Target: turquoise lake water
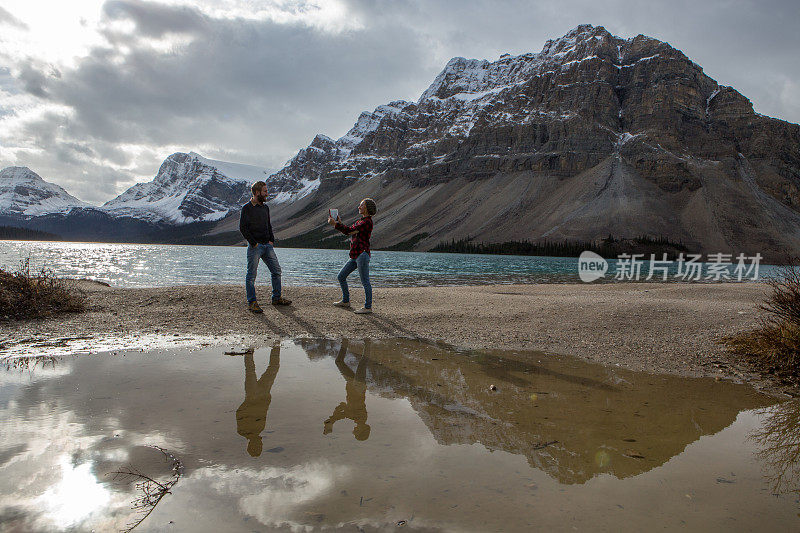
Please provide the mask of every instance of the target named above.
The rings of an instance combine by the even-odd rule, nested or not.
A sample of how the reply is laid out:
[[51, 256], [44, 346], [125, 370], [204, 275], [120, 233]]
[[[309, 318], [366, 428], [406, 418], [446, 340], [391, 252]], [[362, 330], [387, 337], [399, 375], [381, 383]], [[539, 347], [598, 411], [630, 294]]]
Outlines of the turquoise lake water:
[[[152, 287], [193, 284], [244, 283], [246, 251], [243, 247], [15, 241], [0, 241], [0, 267], [13, 270], [19, 267], [21, 262], [29, 258], [32, 269], [49, 268], [58, 276], [93, 279], [121, 287]], [[372, 283], [381, 286], [424, 286], [505, 283], [552, 283], [579, 282], [577, 258], [567, 258], [532, 256], [513, 256], [373, 251], [370, 267]], [[347, 250], [290, 249], [277, 247], [276, 251], [283, 270], [283, 285], [335, 286], [336, 275], [348, 258]], [[676, 275], [679, 265], [673, 262], [669, 267], [667, 281], [684, 281]], [[601, 281], [614, 281], [617, 261], [611, 258], [608, 273]], [[760, 279], [775, 273], [777, 268], [761, 264], [758, 273]], [[269, 280], [269, 273], [263, 262], [259, 270], [259, 281]], [[642, 263], [640, 280], [644, 282], [648, 271], [648, 260]], [[702, 274], [703, 281], [708, 275], [708, 263], [704, 263]], [[731, 278], [737, 279], [731, 267]]]

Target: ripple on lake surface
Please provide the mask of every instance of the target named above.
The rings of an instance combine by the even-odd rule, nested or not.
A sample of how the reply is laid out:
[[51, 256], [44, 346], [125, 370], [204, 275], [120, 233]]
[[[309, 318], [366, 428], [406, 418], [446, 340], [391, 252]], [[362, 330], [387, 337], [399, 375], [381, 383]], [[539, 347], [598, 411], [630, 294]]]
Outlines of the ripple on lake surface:
[[0, 530], [121, 530], [148, 514], [136, 531], [237, 531], [302, 529], [387, 530], [527, 531], [534, 529], [642, 530], [652, 528], [703, 530], [796, 529], [800, 524], [796, 474], [800, 429], [798, 404], [777, 402], [745, 385], [632, 372], [534, 352], [462, 351], [414, 340], [340, 341], [302, 339], [254, 351], [214, 348], [7, 361], [0, 373]]

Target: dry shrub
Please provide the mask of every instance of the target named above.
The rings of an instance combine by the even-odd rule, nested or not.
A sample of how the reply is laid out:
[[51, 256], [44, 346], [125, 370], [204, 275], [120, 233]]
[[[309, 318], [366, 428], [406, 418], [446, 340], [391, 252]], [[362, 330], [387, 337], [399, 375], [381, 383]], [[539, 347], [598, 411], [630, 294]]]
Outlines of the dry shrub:
[[13, 272], [0, 268], [0, 319], [28, 319], [45, 317], [60, 313], [71, 312], [83, 312], [86, 308], [86, 295], [68, 280], [58, 278], [50, 271], [44, 269], [36, 273], [31, 272], [29, 259], [23, 262], [18, 270]]
[[796, 383], [800, 382], [800, 267], [797, 259], [793, 259], [789, 265], [781, 269], [780, 276], [772, 278], [767, 281], [773, 291], [759, 307], [765, 314], [758, 329], [726, 338], [723, 342], [729, 346], [734, 352], [746, 356], [758, 369], [777, 376], [784, 381]]
[[749, 435], [749, 439], [756, 443], [758, 447], [756, 455], [763, 463], [765, 477], [773, 494], [800, 493], [800, 400], [784, 402], [770, 408], [766, 413], [760, 427]]

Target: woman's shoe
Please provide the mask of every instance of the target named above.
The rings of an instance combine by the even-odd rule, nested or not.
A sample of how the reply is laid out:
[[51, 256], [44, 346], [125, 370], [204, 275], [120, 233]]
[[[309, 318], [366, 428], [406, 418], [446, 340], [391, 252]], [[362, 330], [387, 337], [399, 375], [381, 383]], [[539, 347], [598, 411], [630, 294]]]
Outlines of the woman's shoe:
[[367, 308], [363, 307], [359, 309], [354, 311], [354, 313], [359, 314], [370, 314], [372, 313], [372, 309], [371, 308]]
[[335, 306], [343, 308], [351, 308], [351, 305], [349, 301], [345, 301], [341, 300], [334, 303], [332, 304]]

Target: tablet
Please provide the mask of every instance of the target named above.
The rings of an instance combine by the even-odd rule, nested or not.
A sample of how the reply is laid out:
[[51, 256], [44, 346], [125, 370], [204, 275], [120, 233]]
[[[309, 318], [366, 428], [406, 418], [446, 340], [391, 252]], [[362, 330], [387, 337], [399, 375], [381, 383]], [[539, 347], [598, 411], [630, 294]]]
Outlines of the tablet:
[[331, 217], [335, 220], [337, 220], [339, 216], [339, 212], [338, 209], [329, 209], [329, 213]]

